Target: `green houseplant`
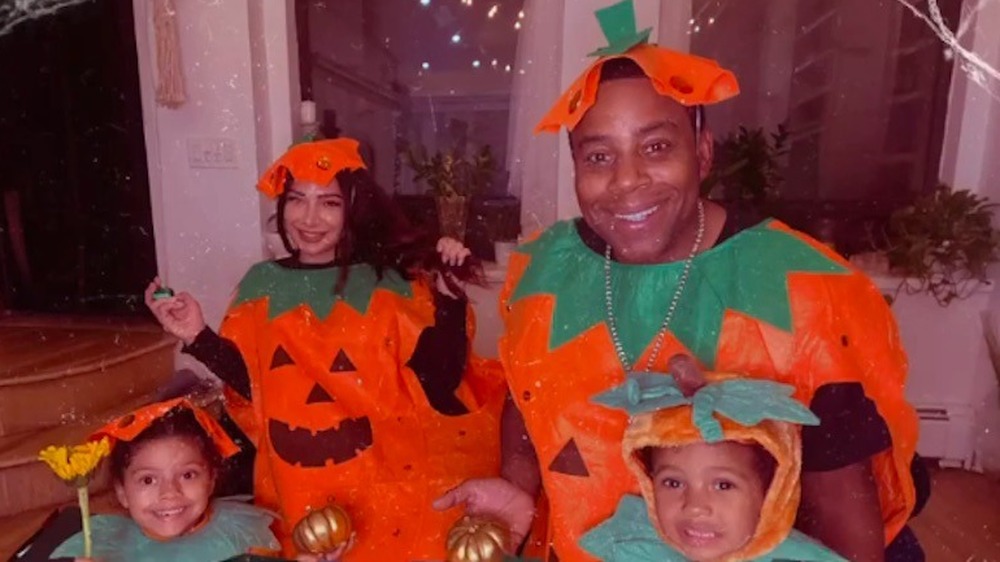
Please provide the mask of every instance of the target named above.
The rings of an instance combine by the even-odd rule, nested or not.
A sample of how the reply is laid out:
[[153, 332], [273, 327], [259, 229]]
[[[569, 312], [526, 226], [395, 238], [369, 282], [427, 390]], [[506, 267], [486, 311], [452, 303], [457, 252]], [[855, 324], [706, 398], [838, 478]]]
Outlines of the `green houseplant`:
[[946, 185], [939, 185], [934, 191], [918, 199], [910, 206], [897, 210], [889, 220], [885, 253], [893, 272], [906, 278], [901, 286], [911, 293], [927, 291], [944, 307], [955, 299], [969, 296], [980, 284], [988, 282], [986, 269], [1000, 259], [1000, 232], [992, 226], [993, 205], [988, 199], [965, 190], [954, 190]]
[[406, 147], [404, 153], [406, 162], [414, 173], [414, 180], [425, 184], [436, 202], [441, 234], [464, 240], [469, 204], [472, 195], [486, 189], [492, 181], [496, 170], [496, 165], [490, 145], [485, 145], [481, 150], [469, 157], [464, 156], [456, 150], [439, 151], [430, 156], [425, 147]]
[[703, 194], [708, 195], [721, 185], [721, 197], [728, 201], [739, 201], [760, 208], [777, 197], [783, 178], [781, 173], [782, 159], [788, 152], [788, 131], [784, 125], [778, 125], [776, 132], [766, 133], [763, 128], [749, 128], [742, 126], [721, 141], [715, 141], [715, 163], [713, 170], [703, 182], [701, 188]]

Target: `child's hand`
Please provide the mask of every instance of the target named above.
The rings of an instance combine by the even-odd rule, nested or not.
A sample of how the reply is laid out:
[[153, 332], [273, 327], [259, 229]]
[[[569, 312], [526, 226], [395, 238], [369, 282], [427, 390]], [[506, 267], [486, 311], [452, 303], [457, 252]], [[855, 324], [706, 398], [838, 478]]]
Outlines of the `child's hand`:
[[[436, 249], [440, 255], [441, 262], [446, 266], [460, 267], [471, 254], [470, 250], [458, 240], [448, 237], [443, 237], [438, 241]], [[445, 276], [447, 276], [449, 281], [454, 284], [460, 282], [451, 273], [444, 272], [437, 275], [436, 285], [438, 292], [452, 298], [457, 298], [453, 291], [449, 289]]]
[[145, 293], [145, 302], [154, 315], [166, 331], [182, 340], [186, 345], [190, 345], [206, 325], [199, 303], [194, 297], [185, 292], [169, 298], [153, 299], [153, 293], [162, 284], [158, 276], [147, 287]]

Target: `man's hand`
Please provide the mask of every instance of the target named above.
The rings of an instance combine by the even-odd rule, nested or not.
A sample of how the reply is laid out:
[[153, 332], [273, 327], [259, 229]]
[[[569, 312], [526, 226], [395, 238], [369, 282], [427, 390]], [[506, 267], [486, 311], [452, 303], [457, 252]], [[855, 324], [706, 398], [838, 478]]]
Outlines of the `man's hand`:
[[445, 494], [433, 502], [434, 509], [441, 511], [457, 506], [464, 505], [469, 515], [493, 518], [507, 526], [510, 532], [510, 543], [506, 546], [507, 552], [513, 552], [523, 541], [530, 530], [534, 514], [534, 498], [517, 486], [502, 478], [469, 479]]

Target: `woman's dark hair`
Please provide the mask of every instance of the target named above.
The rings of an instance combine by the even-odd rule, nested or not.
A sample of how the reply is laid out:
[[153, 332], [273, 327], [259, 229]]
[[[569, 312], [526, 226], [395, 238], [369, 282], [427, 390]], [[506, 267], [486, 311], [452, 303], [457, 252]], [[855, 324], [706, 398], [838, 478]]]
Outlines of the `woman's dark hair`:
[[188, 408], [179, 407], [172, 410], [154, 422], [131, 441], [117, 441], [109, 455], [109, 471], [114, 482], [122, 483], [126, 471], [135, 456], [142, 447], [156, 440], [169, 437], [177, 437], [189, 439], [196, 444], [206, 463], [216, 476], [222, 468], [222, 458], [215, 444], [195, 418], [194, 413]]
[[[470, 257], [461, 267], [446, 267], [441, 263], [436, 247], [437, 240], [411, 223], [397, 204], [376, 184], [368, 170], [359, 169], [354, 171], [344, 170], [336, 174], [335, 178], [342, 191], [345, 208], [345, 223], [336, 251], [336, 263], [343, 266], [362, 263], [371, 265], [380, 280], [388, 268], [407, 280], [412, 280], [416, 272], [437, 270], [450, 273], [460, 280], [482, 284], [482, 274], [478, 262]], [[297, 258], [297, 250], [292, 247], [285, 227], [284, 214], [288, 193], [294, 180], [289, 174], [285, 187], [277, 202], [277, 227], [286, 250]], [[346, 284], [349, 268], [342, 266], [335, 290], [338, 294]], [[462, 292], [445, 277], [450, 289], [457, 294]]]

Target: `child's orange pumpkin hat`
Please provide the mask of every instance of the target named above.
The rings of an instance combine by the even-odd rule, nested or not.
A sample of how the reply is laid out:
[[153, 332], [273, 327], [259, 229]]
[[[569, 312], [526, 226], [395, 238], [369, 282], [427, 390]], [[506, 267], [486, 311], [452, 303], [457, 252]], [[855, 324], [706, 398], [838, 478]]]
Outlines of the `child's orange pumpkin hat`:
[[272, 200], [284, 193], [289, 175], [299, 181], [310, 182], [322, 186], [327, 186], [332, 182], [337, 173], [347, 170], [367, 169], [360, 155], [358, 141], [348, 138], [337, 138], [328, 140], [300, 143], [292, 146], [263, 173], [257, 184], [257, 189]]
[[596, 101], [602, 66], [608, 61], [620, 58], [631, 59], [642, 69], [658, 93], [671, 98], [685, 106], [697, 106], [717, 103], [739, 95], [739, 85], [733, 73], [719, 66], [716, 61], [668, 49], [647, 43], [652, 28], [637, 32], [633, 0], [623, 1], [595, 12], [609, 45], [589, 54], [597, 57], [562, 95], [536, 127], [535, 132], [558, 132], [563, 125], [571, 132]]
[[595, 397], [594, 401], [608, 407], [624, 409], [632, 418], [623, 438], [623, 452], [626, 464], [637, 479], [652, 521], [663, 541], [670, 543], [658, 525], [655, 512], [654, 485], [641, 452], [650, 447], [677, 447], [697, 443], [712, 443], [726, 440], [762, 446], [776, 461], [777, 465], [771, 484], [766, 491], [760, 519], [752, 539], [738, 551], [727, 557], [726, 562], [754, 559], [773, 550], [787, 538], [792, 530], [800, 499], [801, 446], [799, 425], [816, 425], [820, 421], [803, 405], [790, 396], [795, 388], [771, 381], [750, 379], [727, 373], [706, 373], [700, 387], [687, 396], [672, 376], [656, 373], [633, 373], [625, 383]]
[[239, 452], [240, 448], [229, 436], [217, 421], [207, 412], [193, 404], [187, 398], [178, 398], [170, 400], [151, 404], [113, 420], [92, 434], [89, 440], [97, 440], [108, 436], [112, 449], [119, 440], [129, 442], [135, 439], [155, 422], [176, 409], [190, 409], [195, 419], [215, 445], [222, 458], [227, 458]]

